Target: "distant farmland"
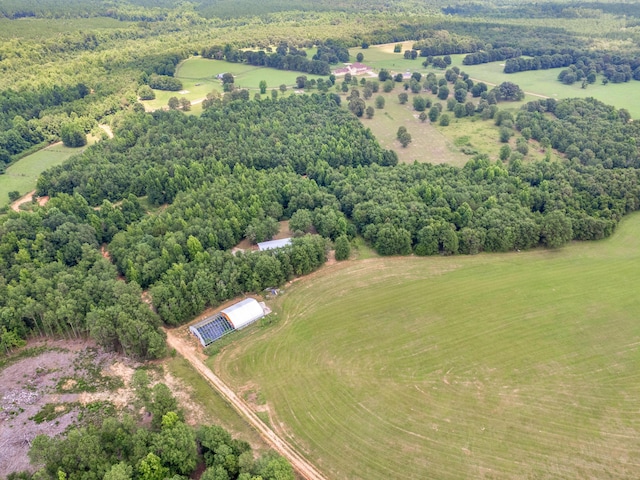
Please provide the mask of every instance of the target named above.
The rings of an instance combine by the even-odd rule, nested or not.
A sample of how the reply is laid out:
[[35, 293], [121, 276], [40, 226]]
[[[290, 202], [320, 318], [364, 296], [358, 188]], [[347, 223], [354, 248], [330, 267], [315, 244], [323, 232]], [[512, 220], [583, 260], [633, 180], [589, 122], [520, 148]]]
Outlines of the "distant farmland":
[[237, 389], [250, 390], [265, 399], [271, 423], [331, 478], [441, 478], [638, 478], [640, 474], [640, 298], [640, 215], [636, 214], [622, 222], [618, 232], [609, 240], [576, 244], [561, 250], [467, 257], [377, 258], [338, 264], [291, 285], [275, 304], [281, 324], [264, 332], [258, 331], [232, 344], [211, 360], [215, 370]]
[[[640, 102], [629, 102], [629, 98], [636, 98], [640, 89], [640, 82], [634, 80], [624, 83], [602, 85], [602, 76], [598, 75], [596, 83], [589, 86], [585, 89], [581, 88], [581, 82], [577, 82], [572, 85], [565, 85], [556, 79], [563, 68], [522, 72], [511, 74], [504, 74], [504, 62], [494, 62], [477, 65], [463, 65], [462, 61], [466, 55], [460, 55], [451, 55], [452, 61], [452, 66], [457, 66], [468, 74], [477, 82], [486, 82], [490, 84], [499, 84], [506, 81], [516, 83], [526, 92], [546, 97], [550, 97], [558, 99], [580, 97], [578, 98], [592, 97], [618, 108], [626, 108], [634, 118], [640, 118]], [[393, 53], [391, 44], [372, 46], [368, 49], [353, 48], [349, 51], [353, 59], [360, 51], [364, 56], [364, 63], [376, 69], [386, 68], [394, 72], [417, 71], [423, 73], [433, 72], [440, 76], [444, 74], [444, 70], [421, 66], [425, 58], [419, 57], [414, 60], [405, 59], [401, 53]], [[402, 42], [403, 48], [409, 48], [413, 42]], [[526, 101], [536, 100], [534, 96], [528, 95]]]

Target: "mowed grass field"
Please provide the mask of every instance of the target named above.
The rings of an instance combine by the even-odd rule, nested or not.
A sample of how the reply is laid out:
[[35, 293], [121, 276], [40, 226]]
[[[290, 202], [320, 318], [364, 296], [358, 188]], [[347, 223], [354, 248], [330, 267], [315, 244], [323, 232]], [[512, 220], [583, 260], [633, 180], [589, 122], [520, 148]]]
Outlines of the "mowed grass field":
[[51, 146], [34, 153], [23, 158], [7, 168], [6, 173], [0, 176], [0, 207], [9, 204], [8, 192], [18, 191], [22, 196], [35, 188], [37, 179], [41, 172], [53, 166], [60, 164], [73, 155], [81, 152], [84, 148], [69, 148], [64, 146], [60, 143]]
[[209, 361], [216, 372], [237, 389], [252, 388], [265, 398], [271, 415], [270, 422], [331, 479], [598, 478], [638, 478], [640, 474], [640, 303], [640, 214], [626, 218], [613, 237], [604, 241], [574, 244], [563, 249], [468, 257], [380, 258], [339, 263], [290, 285], [273, 306], [280, 318], [279, 325], [236, 341]]
[[[455, 118], [454, 114], [446, 110], [446, 102], [438, 100], [436, 96], [423, 91], [420, 96], [431, 99], [433, 103], [439, 102], [443, 107], [442, 113], [448, 113], [451, 122], [449, 126], [439, 126], [438, 121], [434, 124], [427, 119], [424, 123], [418, 117], [420, 113], [413, 109], [413, 99], [416, 95], [408, 92], [409, 100], [404, 106], [399, 103], [398, 94], [406, 91], [399, 82], [391, 93], [376, 93], [366, 101], [367, 106], [375, 106], [376, 96], [385, 97], [385, 105], [383, 109], [376, 109], [373, 118], [369, 119], [364, 115], [360, 119], [364, 126], [370, 128], [383, 148], [394, 150], [398, 155], [400, 162], [407, 163], [417, 162], [438, 164], [444, 163], [456, 166], [463, 166], [476, 154], [486, 154], [493, 160], [499, 159], [499, 150], [503, 144], [499, 140], [499, 129], [492, 120], [482, 120], [479, 114], [473, 117]], [[537, 142], [529, 140], [529, 152], [524, 160], [541, 160], [545, 155]], [[403, 148], [397, 138], [397, 131], [400, 126], [405, 126], [412, 137], [412, 141], [408, 146]], [[520, 103], [504, 103], [499, 106], [504, 110], [511, 110], [515, 115]], [[510, 141], [511, 148], [515, 151], [517, 134]], [[343, 95], [343, 104], [348, 104], [347, 95]], [[469, 101], [478, 101], [469, 97]], [[463, 148], [469, 153], [464, 154]]]
[[[632, 80], [626, 83], [602, 85], [601, 81], [603, 77], [599, 74], [596, 82], [582, 90], [580, 81], [572, 85], [565, 85], [557, 81], [557, 77], [562, 69], [554, 69], [513, 73], [515, 74], [503, 74], [504, 62], [495, 62], [478, 65], [463, 65], [462, 61], [466, 55], [451, 55], [452, 61], [452, 66], [457, 66], [471, 76], [474, 80], [496, 85], [508, 81], [518, 84], [526, 92], [557, 99], [578, 97], [580, 98], [593, 97], [607, 104], [620, 108], [626, 108], [634, 118], [640, 118], [640, 103], [629, 100], [640, 96], [640, 82]], [[371, 46], [367, 49], [355, 48], [349, 50], [353, 59], [361, 51], [364, 56], [363, 63], [377, 69], [386, 68], [394, 72], [417, 71], [423, 73], [434, 72], [439, 75], [444, 74], [443, 70], [423, 67], [422, 62], [426, 59], [419, 57], [414, 60], [405, 60], [402, 53], [393, 53], [393, 44]], [[402, 42], [403, 50], [410, 49], [414, 42]], [[535, 96], [529, 95], [525, 101], [535, 100]]]
[[[161, 108], [167, 105], [169, 98], [174, 97], [185, 97], [192, 102], [200, 102], [210, 92], [214, 90], [222, 92], [222, 82], [215, 77], [219, 74], [226, 73], [232, 73], [235, 78], [235, 86], [239, 88], [248, 88], [251, 92], [251, 99], [259, 89], [259, 84], [264, 79], [267, 83], [267, 95], [270, 95], [270, 90], [279, 88], [281, 84], [287, 85], [289, 94], [295, 87], [295, 81], [298, 76], [305, 75], [310, 79], [328, 78], [328, 76], [311, 75], [293, 71], [286, 71], [270, 68], [210, 59], [199, 57], [192, 57], [179, 64], [176, 70], [175, 77], [182, 80], [184, 93], [155, 90], [156, 99], [142, 102], [152, 108]], [[198, 103], [193, 105], [193, 112], [200, 112], [201, 108]]]

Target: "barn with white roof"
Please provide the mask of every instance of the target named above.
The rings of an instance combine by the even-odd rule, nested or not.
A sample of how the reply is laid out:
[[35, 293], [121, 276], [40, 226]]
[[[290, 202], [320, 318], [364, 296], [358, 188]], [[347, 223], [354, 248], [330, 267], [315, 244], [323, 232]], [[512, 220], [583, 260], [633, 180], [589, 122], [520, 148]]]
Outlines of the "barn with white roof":
[[292, 238], [284, 238], [282, 239], [273, 240], [269, 241], [261, 242], [257, 244], [260, 251], [273, 250], [273, 249], [282, 248], [292, 244]]
[[190, 327], [190, 331], [199, 339], [203, 346], [207, 346], [223, 336], [233, 331], [241, 329], [261, 318], [265, 315], [265, 307], [254, 298], [247, 298], [222, 310], [222, 311]]

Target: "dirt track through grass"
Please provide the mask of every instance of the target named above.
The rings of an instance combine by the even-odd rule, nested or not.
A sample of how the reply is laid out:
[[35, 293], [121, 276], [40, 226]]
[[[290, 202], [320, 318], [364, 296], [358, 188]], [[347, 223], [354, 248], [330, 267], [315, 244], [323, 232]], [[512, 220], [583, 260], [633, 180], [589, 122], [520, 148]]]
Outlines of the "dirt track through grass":
[[208, 369], [192, 348], [181, 339], [175, 332], [167, 330], [167, 343], [184, 357], [207, 381], [261, 436], [271, 447], [286, 458], [292, 465], [295, 471], [308, 480], [324, 480], [324, 476], [309, 462], [281, 438], [258, 417], [240, 397]]
[[576, 244], [558, 251], [541, 251], [469, 257], [383, 258], [335, 265], [291, 285], [274, 307], [284, 319], [280, 325], [232, 344], [215, 357], [214, 371], [236, 390], [250, 383], [266, 400], [274, 423], [279, 425], [288, 442], [311, 459], [330, 478], [637, 478], [640, 474], [640, 418], [636, 401], [640, 394], [640, 302], [636, 293], [640, 284], [640, 214], [625, 220], [614, 237], [606, 241]]

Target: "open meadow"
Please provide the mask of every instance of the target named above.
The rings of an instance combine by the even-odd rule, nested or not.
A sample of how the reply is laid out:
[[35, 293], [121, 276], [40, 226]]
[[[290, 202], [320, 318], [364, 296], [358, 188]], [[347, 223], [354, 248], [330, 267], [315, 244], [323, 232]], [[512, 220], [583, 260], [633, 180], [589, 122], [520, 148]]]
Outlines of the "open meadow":
[[[176, 70], [175, 77], [182, 81], [184, 93], [168, 91], [155, 90], [156, 99], [143, 103], [154, 109], [165, 107], [169, 99], [174, 96], [179, 98], [184, 97], [193, 102], [198, 102], [205, 98], [208, 93], [214, 90], [222, 92], [222, 84], [217, 75], [225, 73], [233, 73], [236, 87], [249, 89], [252, 97], [259, 89], [259, 85], [262, 80], [267, 81], [267, 96], [272, 89], [278, 89], [281, 84], [287, 85], [289, 93], [295, 86], [296, 77], [305, 74], [300, 72], [281, 70], [265, 67], [259, 67], [242, 63], [233, 63], [222, 60], [216, 60], [199, 57], [192, 57], [179, 64]], [[306, 74], [309, 79], [328, 78], [324, 76]]]
[[72, 148], [66, 147], [59, 143], [38, 151], [19, 160], [7, 168], [6, 172], [0, 176], [0, 207], [9, 204], [8, 192], [17, 191], [22, 195], [36, 188], [37, 179], [41, 172], [49, 168], [60, 164], [73, 155], [81, 152], [84, 148]]
[[[398, 93], [406, 92], [399, 82], [391, 93], [375, 93], [365, 104], [375, 106], [376, 97], [381, 96], [386, 99], [384, 109], [376, 109], [373, 118], [369, 119], [364, 116], [360, 119], [364, 126], [370, 128], [383, 148], [395, 150], [401, 163], [411, 163], [415, 162], [439, 164], [444, 163], [461, 167], [476, 154], [486, 154], [493, 160], [498, 159], [500, 149], [504, 144], [499, 141], [499, 129], [492, 120], [482, 120], [479, 115], [472, 117], [455, 118], [452, 112], [446, 112], [446, 102], [440, 101], [444, 112], [449, 115], [451, 122], [449, 126], [441, 126], [428, 120], [422, 122], [419, 118], [419, 112], [415, 111], [412, 105], [414, 94], [408, 92], [409, 100], [405, 105], [399, 104]], [[529, 140], [529, 152], [524, 160], [532, 161], [544, 158], [545, 154], [536, 141]], [[412, 142], [404, 149], [397, 139], [397, 129], [403, 125], [412, 136]], [[523, 102], [500, 103], [501, 109], [515, 112]], [[435, 103], [439, 102], [436, 96], [422, 91], [421, 96], [431, 99]], [[515, 151], [517, 134], [510, 139], [510, 147]], [[349, 99], [345, 96], [342, 103], [347, 104]]]
[[[517, 83], [526, 93], [559, 99], [566, 98], [580, 98], [593, 97], [607, 104], [620, 108], [626, 108], [633, 118], [640, 118], [640, 103], [628, 101], [640, 95], [640, 82], [633, 80], [626, 83], [601, 85], [602, 76], [598, 75], [596, 83], [589, 85], [585, 89], [581, 88], [581, 83], [577, 82], [572, 85], [566, 85], [556, 80], [562, 68], [555, 69], [521, 72], [510, 74], [503, 73], [504, 62], [495, 62], [477, 65], [463, 65], [462, 61], [466, 55], [451, 55], [452, 66], [457, 66], [462, 70], [469, 74], [474, 81], [481, 81], [493, 86], [506, 81]], [[404, 59], [402, 53], [393, 53], [393, 44], [371, 46], [367, 49], [355, 48], [350, 49], [350, 53], [353, 59], [360, 51], [364, 56], [363, 63], [372, 67], [377, 70], [384, 68], [394, 72], [418, 71], [424, 74], [432, 71], [439, 75], [444, 74], [442, 70], [431, 67], [423, 68], [422, 63], [425, 59], [421, 57], [412, 60]], [[410, 49], [413, 42], [402, 42], [403, 50]], [[534, 100], [536, 96], [528, 95], [527, 101]]]
[[467, 257], [377, 258], [335, 264], [288, 286], [273, 306], [280, 324], [235, 341], [209, 360], [211, 367], [238, 391], [250, 389], [265, 399], [272, 425], [331, 478], [387, 479], [392, 478], [637, 478], [640, 474], [640, 419], [637, 401], [640, 394], [640, 303], [636, 294], [640, 279], [640, 214], [627, 217], [610, 240], [574, 244], [562, 249]]
[[[394, 150], [398, 155], [399, 161], [403, 163], [412, 163], [416, 161], [423, 163], [445, 163], [462, 167], [470, 158], [461, 152], [450, 138], [438, 127], [429, 121], [421, 122], [418, 117], [419, 113], [414, 110], [411, 103], [413, 95], [409, 93], [410, 100], [406, 105], [401, 105], [398, 100], [398, 94], [404, 91], [401, 84], [396, 87], [391, 93], [377, 93], [370, 99], [366, 101], [367, 105], [375, 106], [375, 97], [380, 96], [386, 99], [384, 109], [376, 109], [373, 118], [369, 119], [365, 116], [361, 117], [362, 124], [366, 127], [370, 128], [383, 148]], [[412, 137], [412, 141], [407, 147], [403, 148], [397, 138], [397, 131], [400, 126], [405, 126]], [[424, 96], [428, 96], [433, 99], [437, 97], [425, 93]], [[344, 98], [343, 102], [349, 102]]]

